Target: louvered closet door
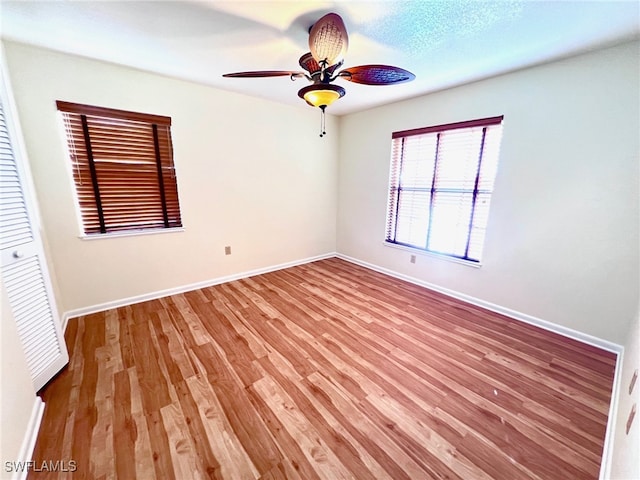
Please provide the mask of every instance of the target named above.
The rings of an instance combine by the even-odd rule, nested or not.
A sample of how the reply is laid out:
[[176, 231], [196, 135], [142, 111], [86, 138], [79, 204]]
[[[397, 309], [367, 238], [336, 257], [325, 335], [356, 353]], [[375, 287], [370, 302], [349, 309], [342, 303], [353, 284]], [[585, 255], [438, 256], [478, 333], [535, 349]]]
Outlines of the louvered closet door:
[[25, 189], [21, 166], [16, 160], [15, 151], [12, 147], [13, 130], [8, 119], [3, 95], [0, 105], [0, 239], [2, 283], [8, 294], [10, 307], [13, 313], [36, 391], [46, 384], [68, 361], [68, 355], [55, 310], [51, 293], [42, 245], [37, 229], [32, 226], [29, 198]]

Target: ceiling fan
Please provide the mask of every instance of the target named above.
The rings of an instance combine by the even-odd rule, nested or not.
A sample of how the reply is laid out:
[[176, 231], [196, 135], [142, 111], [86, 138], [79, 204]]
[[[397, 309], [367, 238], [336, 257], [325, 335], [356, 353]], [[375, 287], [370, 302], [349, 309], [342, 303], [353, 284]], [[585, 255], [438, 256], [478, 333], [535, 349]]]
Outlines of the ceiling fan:
[[415, 75], [410, 72], [399, 67], [375, 64], [352, 67], [337, 71], [342, 66], [348, 46], [348, 34], [342, 18], [337, 13], [329, 13], [318, 20], [309, 30], [309, 45], [310, 51], [299, 58], [299, 65], [306, 71], [286, 71], [274, 70], [241, 72], [224, 74], [223, 77], [232, 78], [251, 78], [289, 76], [292, 81], [303, 77], [313, 83], [299, 90], [298, 96], [305, 100], [310, 106], [321, 108], [322, 114], [321, 137], [325, 135], [324, 124], [324, 115], [326, 107], [346, 94], [345, 89], [331, 82], [337, 79], [342, 79], [356, 83], [371, 85], [389, 85], [407, 82], [414, 79]]

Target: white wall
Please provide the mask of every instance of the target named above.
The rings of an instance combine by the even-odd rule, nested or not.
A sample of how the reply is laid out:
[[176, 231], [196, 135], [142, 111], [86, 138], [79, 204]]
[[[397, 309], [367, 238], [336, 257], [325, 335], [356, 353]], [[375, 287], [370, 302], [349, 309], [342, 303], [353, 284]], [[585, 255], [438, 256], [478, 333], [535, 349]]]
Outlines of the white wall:
[[[618, 392], [617, 414], [615, 420], [615, 425], [611, 466], [611, 474], [609, 478], [616, 480], [636, 479], [640, 478], [640, 427], [640, 412], [637, 411], [640, 406], [640, 378], [636, 380], [634, 390], [629, 395], [629, 387], [634, 371], [640, 370], [640, 309], [634, 321], [628, 330], [622, 360], [622, 370]], [[626, 423], [633, 404], [636, 404], [636, 414], [628, 435], [626, 431]]]
[[8, 298], [4, 286], [0, 281], [0, 307], [1, 311], [0, 344], [0, 427], [0, 478], [7, 478], [11, 475], [5, 471], [5, 462], [18, 461], [25, 461], [24, 457], [19, 459], [20, 449], [28, 429], [36, 396], [15, 321], [8, 304]]
[[[319, 111], [308, 108], [294, 108], [144, 72], [5, 41], [7, 61], [48, 242], [50, 257], [57, 275], [60, 311], [75, 310], [315, 256], [335, 252], [338, 120], [328, 115], [326, 138], [318, 137]], [[80, 240], [69, 167], [63, 146], [64, 138], [57, 119], [55, 100], [62, 100], [173, 117], [172, 133], [184, 232], [92, 240]], [[225, 245], [232, 246], [232, 255], [224, 256]], [[265, 88], [278, 79], [265, 79]]]
[[[622, 344], [638, 303], [639, 181], [640, 82], [639, 43], [630, 43], [351, 115], [341, 118], [337, 250], [342, 254], [512, 310], [616, 343]], [[410, 252], [383, 246], [391, 136], [394, 131], [492, 116], [505, 115], [501, 156], [481, 269], [429, 256], [418, 256], [416, 264], [409, 263]]]

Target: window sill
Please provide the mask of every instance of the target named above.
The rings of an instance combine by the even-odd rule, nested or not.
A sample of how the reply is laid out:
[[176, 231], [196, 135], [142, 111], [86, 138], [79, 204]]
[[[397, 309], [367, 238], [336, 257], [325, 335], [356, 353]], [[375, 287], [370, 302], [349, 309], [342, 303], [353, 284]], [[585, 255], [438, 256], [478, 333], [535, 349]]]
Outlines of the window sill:
[[482, 264], [481, 262], [473, 262], [466, 260], [446, 255], [428, 251], [403, 245], [394, 244], [389, 242], [383, 241], [383, 244], [387, 247], [406, 251], [417, 255], [429, 257], [460, 264], [468, 267], [475, 268], [481, 268]]
[[155, 229], [131, 231], [116, 232], [101, 234], [90, 234], [92, 235], [82, 234], [78, 237], [83, 240], [98, 240], [102, 239], [123, 237], [138, 236], [162, 234], [172, 233], [183, 232], [185, 231], [184, 227], [173, 228]]

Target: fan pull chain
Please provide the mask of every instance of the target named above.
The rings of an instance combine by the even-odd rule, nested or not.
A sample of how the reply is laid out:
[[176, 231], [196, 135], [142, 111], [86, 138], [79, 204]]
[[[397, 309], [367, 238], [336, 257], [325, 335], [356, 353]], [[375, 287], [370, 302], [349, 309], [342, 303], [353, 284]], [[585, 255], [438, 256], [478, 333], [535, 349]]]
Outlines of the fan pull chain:
[[325, 131], [326, 126], [325, 119], [325, 111], [326, 105], [323, 105], [319, 107], [321, 110], [321, 116], [320, 131], [320, 135], [319, 135], [321, 138], [326, 135], [326, 129]]

